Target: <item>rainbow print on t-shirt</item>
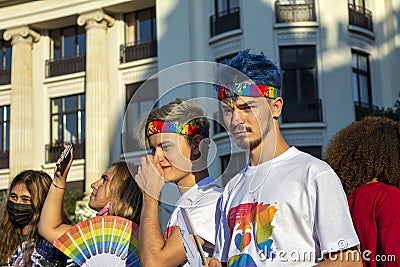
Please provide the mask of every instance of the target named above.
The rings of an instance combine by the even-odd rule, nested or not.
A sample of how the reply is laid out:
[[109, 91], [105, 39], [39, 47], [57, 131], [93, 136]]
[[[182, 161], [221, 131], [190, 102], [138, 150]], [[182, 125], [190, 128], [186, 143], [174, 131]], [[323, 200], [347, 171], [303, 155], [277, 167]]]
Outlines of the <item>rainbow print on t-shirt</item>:
[[274, 227], [272, 222], [278, 209], [274, 206], [266, 203], [260, 203], [256, 202], [252, 203], [240, 204], [240, 205], [230, 209], [228, 216], [228, 223], [232, 239], [238, 252], [239, 253], [229, 258], [228, 262], [228, 266], [247, 266], [245, 267], [257, 266], [250, 254], [246, 253], [249, 249], [244, 252], [252, 243], [256, 246], [252, 249], [256, 249], [258, 257], [261, 257], [266, 260], [275, 258], [276, 256], [272, 249], [273, 240], [271, 238]]

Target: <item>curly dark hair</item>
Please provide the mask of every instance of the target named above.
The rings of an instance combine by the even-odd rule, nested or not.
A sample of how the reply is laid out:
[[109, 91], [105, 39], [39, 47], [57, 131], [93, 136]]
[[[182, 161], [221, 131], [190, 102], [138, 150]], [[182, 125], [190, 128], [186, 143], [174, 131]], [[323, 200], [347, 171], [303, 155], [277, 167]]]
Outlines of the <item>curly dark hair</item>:
[[345, 192], [349, 198], [355, 189], [369, 182], [375, 178], [380, 182], [398, 187], [400, 184], [400, 124], [390, 119], [382, 117], [365, 117], [363, 120], [354, 122], [340, 131], [331, 139], [326, 148], [324, 156], [325, 161], [331, 166], [341, 179]]

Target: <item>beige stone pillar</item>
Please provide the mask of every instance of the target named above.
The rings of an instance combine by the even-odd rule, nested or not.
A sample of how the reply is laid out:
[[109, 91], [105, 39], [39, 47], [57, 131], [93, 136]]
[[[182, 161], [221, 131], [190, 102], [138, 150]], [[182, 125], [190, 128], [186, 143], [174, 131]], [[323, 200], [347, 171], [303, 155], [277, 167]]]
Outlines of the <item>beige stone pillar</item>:
[[[11, 179], [22, 170], [33, 168], [34, 142], [33, 138], [34, 134], [33, 119], [33, 94], [34, 94], [32, 82], [32, 44], [40, 39], [40, 35], [26, 26], [11, 28], [5, 31], [3, 36], [5, 40], [11, 40], [12, 48], [11, 83], [10, 125], [10, 175]], [[44, 67], [42, 64], [38, 67]]]
[[109, 91], [108, 51], [107, 28], [114, 25], [114, 19], [104, 13], [100, 9], [80, 15], [77, 20], [78, 25], [83, 26], [85, 25], [87, 42], [86, 47], [86, 153], [85, 157], [86, 179], [85, 183], [86, 187], [86, 197], [91, 191], [90, 185], [96, 180], [100, 178], [102, 173], [109, 167], [110, 155], [111, 136], [109, 126], [109, 114], [108, 109], [110, 96]]

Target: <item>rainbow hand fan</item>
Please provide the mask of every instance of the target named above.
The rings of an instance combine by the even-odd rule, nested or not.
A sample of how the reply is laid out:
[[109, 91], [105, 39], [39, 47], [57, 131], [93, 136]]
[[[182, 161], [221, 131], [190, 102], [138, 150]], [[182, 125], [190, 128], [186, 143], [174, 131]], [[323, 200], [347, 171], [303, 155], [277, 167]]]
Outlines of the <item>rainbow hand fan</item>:
[[81, 266], [89, 267], [106, 266], [140, 266], [139, 260], [138, 243], [138, 231], [139, 227], [131, 221], [121, 217], [113, 216], [100, 216], [88, 219], [77, 224], [66, 232], [55, 241], [53, 245]]

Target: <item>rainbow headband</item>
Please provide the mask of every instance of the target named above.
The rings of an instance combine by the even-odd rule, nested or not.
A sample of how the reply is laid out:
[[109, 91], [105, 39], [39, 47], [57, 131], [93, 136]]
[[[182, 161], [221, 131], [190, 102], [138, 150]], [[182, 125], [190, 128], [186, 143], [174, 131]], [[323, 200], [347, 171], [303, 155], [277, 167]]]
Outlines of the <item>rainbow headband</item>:
[[218, 87], [218, 100], [220, 100], [224, 99], [228, 97], [241, 96], [247, 96], [256, 97], [263, 96], [267, 98], [274, 99], [281, 96], [281, 92], [280, 89], [270, 86], [258, 84], [240, 83], [235, 83], [235, 86], [234, 90], [227, 89], [226, 87], [222, 86]]
[[176, 122], [163, 121], [159, 120], [155, 120], [150, 122], [147, 124], [146, 132], [146, 136], [147, 138], [152, 135], [154, 134], [161, 133], [176, 133], [184, 135], [193, 136], [197, 135], [195, 134], [199, 134], [204, 138], [206, 138], [205, 134], [197, 127], [193, 125], [186, 124], [182, 125]]

